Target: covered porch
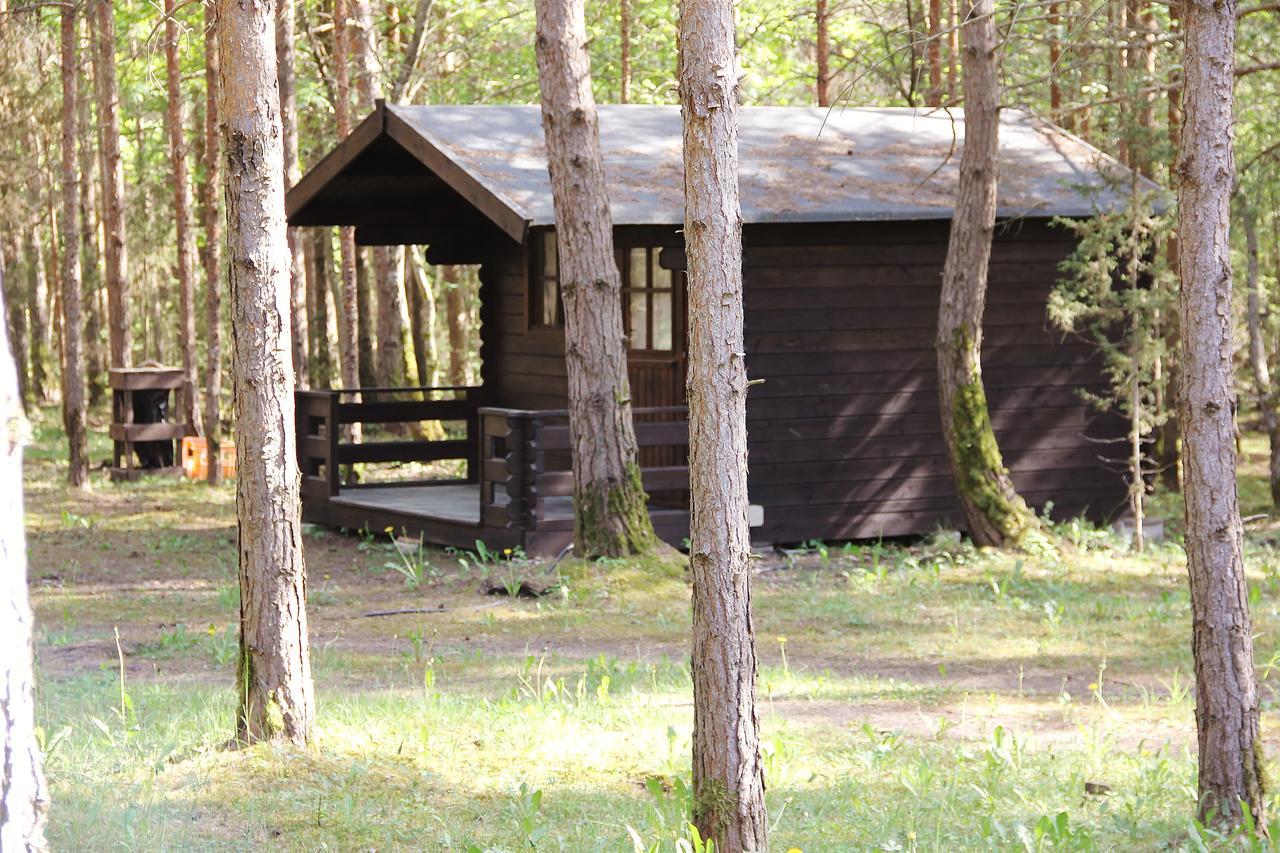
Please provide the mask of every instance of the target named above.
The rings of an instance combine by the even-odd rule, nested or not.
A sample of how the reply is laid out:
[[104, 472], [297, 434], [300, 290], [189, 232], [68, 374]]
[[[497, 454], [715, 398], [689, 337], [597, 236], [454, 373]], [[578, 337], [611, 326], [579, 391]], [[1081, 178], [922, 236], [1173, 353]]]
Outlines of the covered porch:
[[[529, 410], [493, 406], [479, 386], [296, 391], [297, 451], [302, 477], [303, 521], [382, 535], [386, 530], [437, 545], [471, 548], [480, 540], [490, 549], [521, 548], [531, 555], [556, 553], [573, 540], [573, 517], [568, 414], [565, 410]], [[687, 423], [684, 406], [635, 409], [635, 426], [641, 457], [643, 483], [650, 496], [650, 514], [659, 537], [679, 546], [688, 531]], [[362, 435], [354, 441], [349, 432], [358, 423]]]

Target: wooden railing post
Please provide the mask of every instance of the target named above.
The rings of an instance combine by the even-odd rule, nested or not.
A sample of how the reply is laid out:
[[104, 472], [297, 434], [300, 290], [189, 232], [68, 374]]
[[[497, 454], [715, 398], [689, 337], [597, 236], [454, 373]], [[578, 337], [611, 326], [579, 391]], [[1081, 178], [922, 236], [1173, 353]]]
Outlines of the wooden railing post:
[[487, 526], [533, 530], [536, 526], [539, 508], [531, 465], [535, 451], [537, 420], [535, 412], [487, 407], [479, 409], [481, 457], [479, 479], [481, 490], [481, 505], [482, 523]]
[[326, 418], [326, 435], [328, 450], [325, 467], [331, 498], [340, 494], [341, 480], [339, 453], [341, 427], [339, 421], [339, 392], [335, 390], [330, 390], [328, 396], [328, 412]]

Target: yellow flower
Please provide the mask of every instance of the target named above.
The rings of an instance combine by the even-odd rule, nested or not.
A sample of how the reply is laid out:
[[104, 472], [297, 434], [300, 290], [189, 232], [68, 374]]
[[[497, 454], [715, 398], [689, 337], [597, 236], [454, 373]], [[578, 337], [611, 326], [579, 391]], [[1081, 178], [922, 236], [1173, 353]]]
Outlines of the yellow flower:
[[394, 528], [392, 526], [388, 526], [384, 528], [384, 533], [388, 534], [392, 534], [394, 532]]
[[802, 853], [801, 849], [797, 847], [792, 847], [787, 850], [787, 853]]
[[207, 630], [207, 632], [211, 637], [216, 636], [217, 630], [215, 625], [211, 624]]
[[783, 636], [779, 636], [778, 638], [777, 636], [777, 641], [781, 644], [785, 644], [787, 641], [787, 637]]
[[506, 547], [503, 551], [504, 555], [510, 556], [512, 553], [512, 549]]

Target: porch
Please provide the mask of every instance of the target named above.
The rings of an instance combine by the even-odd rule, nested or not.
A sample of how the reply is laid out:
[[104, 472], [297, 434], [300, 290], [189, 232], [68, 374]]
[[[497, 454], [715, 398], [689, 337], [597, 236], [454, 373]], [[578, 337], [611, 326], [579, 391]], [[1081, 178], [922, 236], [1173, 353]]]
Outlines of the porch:
[[[567, 411], [513, 409], [490, 405], [480, 387], [420, 387], [296, 392], [297, 452], [302, 478], [303, 521], [335, 527], [380, 533], [386, 529], [438, 545], [472, 548], [479, 539], [490, 549], [522, 547], [529, 554], [555, 554], [573, 539], [572, 475]], [[650, 514], [658, 535], [678, 546], [688, 531], [687, 413], [685, 407], [638, 408], [634, 412], [644, 486], [650, 495]], [[347, 479], [352, 466], [359, 466], [359, 480]], [[353, 441], [348, 432], [359, 423], [361, 436]]]

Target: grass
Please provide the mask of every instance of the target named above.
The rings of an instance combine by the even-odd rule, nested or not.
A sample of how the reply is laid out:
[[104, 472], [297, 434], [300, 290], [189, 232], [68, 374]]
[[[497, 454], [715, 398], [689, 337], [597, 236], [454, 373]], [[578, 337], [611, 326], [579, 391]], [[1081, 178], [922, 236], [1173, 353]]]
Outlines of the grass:
[[[688, 590], [679, 561], [565, 563], [558, 592], [536, 601], [493, 599], [477, 594], [482, 582], [549, 581], [546, 564], [515, 556], [425, 552], [407, 577], [387, 538], [306, 529], [312, 650], [319, 710], [316, 745], [303, 753], [270, 744], [231, 752], [236, 611], [233, 489], [155, 480], [113, 487], [97, 474], [91, 495], [73, 495], [62, 487], [55, 414], [44, 413], [28, 461], [28, 518], [37, 630], [38, 711], [53, 798], [49, 836], [57, 849], [210, 849], [675, 850], [686, 834], [692, 705], [688, 665]], [[1177, 535], [1138, 557], [1107, 532], [1078, 523], [1059, 530], [1077, 546], [1055, 562], [979, 552], [946, 533], [907, 544], [809, 545], [785, 557], [765, 556], [754, 582], [763, 747], [774, 848], [781, 850], [1150, 849], [1232, 847], [1194, 826], [1194, 729], [1185, 566]], [[1266, 734], [1275, 730], [1280, 582], [1274, 527], [1250, 526], [1248, 556]], [[1241, 464], [1246, 515], [1266, 510], [1264, 447], [1250, 435]], [[439, 605], [444, 613], [367, 618], [366, 611]], [[1161, 496], [1159, 514], [1176, 518], [1176, 497]]]

